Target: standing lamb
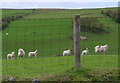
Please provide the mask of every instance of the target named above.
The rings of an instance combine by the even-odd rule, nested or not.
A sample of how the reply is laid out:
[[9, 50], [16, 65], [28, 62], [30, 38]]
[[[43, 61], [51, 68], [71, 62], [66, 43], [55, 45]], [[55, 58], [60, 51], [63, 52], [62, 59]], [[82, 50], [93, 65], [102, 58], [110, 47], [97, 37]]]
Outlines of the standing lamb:
[[71, 54], [71, 50], [70, 49], [68, 50], [63, 51], [63, 56], [69, 56]]
[[85, 49], [87, 50], [83, 50], [81, 55], [87, 55], [88, 53], [88, 48]]
[[7, 54], [7, 60], [10, 59], [12, 59], [14, 56], [14, 52], [11, 53], [13, 54]]
[[18, 51], [18, 57], [21, 58], [25, 56], [25, 51], [24, 50], [20, 48]]
[[104, 54], [107, 50], [109, 46], [106, 44], [107, 45], [100, 46], [96, 46], [95, 49], [95, 53], [100, 52], [104, 52]]
[[30, 52], [28, 53], [28, 57], [34, 56], [35, 58], [38, 52], [36, 49], [34, 52]]

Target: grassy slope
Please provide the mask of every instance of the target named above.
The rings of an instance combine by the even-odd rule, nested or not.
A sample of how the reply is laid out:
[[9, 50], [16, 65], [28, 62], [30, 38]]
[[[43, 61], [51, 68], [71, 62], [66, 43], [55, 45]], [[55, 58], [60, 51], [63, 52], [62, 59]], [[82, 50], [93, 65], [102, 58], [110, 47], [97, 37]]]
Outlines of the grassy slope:
[[[74, 56], [67, 56], [63, 57], [49, 57], [33, 58], [26, 58], [22, 59], [8, 60], [3, 60], [3, 75], [9, 75], [25, 77], [37, 76], [38, 74], [51, 73], [56, 73], [63, 72], [63, 71], [71, 69], [73, 66], [74, 68]], [[117, 68], [118, 64], [118, 56], [116, 55], [88, 55], [86, 56], [82, 56], [81, 59], [81, 66], [86, 69], [104, 69], [108, 68], [112, 69], [113, 68]]]
[[[72, 48], [72, 40], [70, 40], [70, 36], [72, 35], [72, 25], [71, 20], [73, 19], [65, 19], [59, 20], [61, 19], [55, 20], [57, 19], [53, 20], [28, 20], [24, 21], [24, 20], [13, 21], [9, 26], [9, 28], [6, 28], [3, 32], [3, 56], [4, 60], [6, 58], [6, 54], [11, 52], [12, 51], [18, 52], [16, 51], [21, 47], [25, 49], [27, 53], [32, 50], [36, 49], [40, 50], [39, 51], [38, 57], [43, 57], [41, 58], [33, 59], [29, 59], [17, 60], [19, 59], [9, 61], [3, 60], [4, 65], [3, 68], [4, 69], [3, 74], [5, 74], [16, 75], [16, 73], [18, 73], [17, 75], [19, 76], [27, 76], [25, 77], [37, 75], [39, 73], [43, 73], [54, 72], [58, 72], [58, 70], [61, 70], [61, 72], [74, 66], [73, 60], [73, 56], [67, 57], [57, 57], [53, 59], [53, 57], [44, 58], [44, 56], [50, 56], [60, 54], [62, 54], [62, 51], [67, 48]], [[102, 35], [97, 34], [82, 32], [80, 33], [83, 35], [87, 36], [89, 40], [85, 41], [81, 41], [81, 50], [85, 49], [87, 47], [91, 48], [89, 54], [93, 54], [94, 50], [94, 46], [97, 45], [101, 44], [102, 45], [107, 43], [111, 46], [108, 52], [111, 54], [117, 54], [117, 35], [118, 30], [117, 23], [115, 23], [112, 19], [106, 18], [99, 18], [101, 23], [102, 21], [106, 26], [110, 26], [110, 30], [112, 31], [108, 34], [100, 34]], [[26, 19], [29, 18], [36, 18], [34, 19], [43, 18], [72, 18], [74, 14], [81, 14], [81, 17], [90, 17], [92, 16], [97, 17], [99, 16], [106, 17], [99, 13], [101, 9], [94, 9], [92, 10], [71, 10], [57, 11], [45, 13], [36, 13], [32, 15], [25, 17]], [[88, 68], [98, 69], [101, 68], [116, 68], [117, 66], [117, 56], [109, 55], [103, 55], [99, 56], [83, 56], [81, 60], [82, 60], [83, 64], [82, 62], [83, 67]], [[9, 34], [8, 39], [5, 34], [7, 32], [9, 32]], [[35, 32], [36, 32], [35, 37], [30, 33]], [[53, 35], [56, 33], [61, 33], [61, 32], [66, 34], [59, 34]], [[12, 72], [6, 71], [10, 68]], [[54, 24], [58, 25], [60, 26], [53, 26]], [[39, 69], [38, 64], [41, 64]], [[9, 64], [13, 65], [12, 66], [12, 67], [8, 65]], [[44, 33], [44, 36], [40, 35]], [[34, 27], [34, 26], [39, 26], [35, 28]], [[57, 38], [61, 38], [60, 40]], [[70, 41], [69, 42], [69, 43], [66, 42]], [[63, 28], [65, 29], [60, 29]], [[34, 37], [34, 42], [33, 40]], [[30, 70], [33, 69], [32, 71]]]
[[[69, 38], [72, 37], [72, 19], [52, 19], [48, 20], [19, 20], [11, 22], [8, 28], [3, 31], [3, 58], [5, 58], [7, 54], [14, 50], [16, 53], [19, 48], [23, 48], [25, 49], [27, 53], [36, 49], [38, 49], [40, 53], [39, 57], [40, 56], [49, 56], [61, 54], [64, 49], [71, 48], [72, 50], [72, 40]], [[86, 41], [81, 41], [81, 50], [85, 49], [86, 47], [90, 48], [89, 54], [94, 54], [94, 47], [97, 45], [109, 44], [111, 46], [108, 52], [110, 54], [117, 54], [117, 38], [118, 38], [117, 34], [118, 28], [117, 23], [115, 23], [112, 19], [108, 18], [99, 18], [100, 22], [105, 24], [105, 26], [110, 27], [109, 31], [111, 32], [108, 34], [98, 34], [83, 32], [81, 32], [81, 35], [84, 35], [88, 37], [88, 40]], [[100, 10], [102, 9], [92, 9], [90, 10], [86, 9], [84, 10], [66, 10], [56, 11], [44, 13], [34, 13], [30, 15], [25, 17], [24, 19], [28, 19], [28, 18], [32, 19], [47, 18], [72, 18], [74, 14], [81, 14], [81, 17], [100, 17], [98, 16], [106, 17], [99, 12], [101, 12]], [[7, 32], [8, 32], [9, 32], [9, 36], [7, 38], [5, 34]], [[35, 35], [31, 34], [35, 32]]]
[[[50, 56], [54, 55], [61, 54], [62, 50], [66, 49], [66, 47], [69, 48], [71, 48], [72, 44], [71, 45], [72, 41], [73, 40], [70, 40], [70, 36], [72, 35], [71, 19], [67, 19], [63, 20], [59, 19], [58, 20], [54, 19], [56, 20], [29, 20], [20, 20], [11, 23], [8, 28], [4, 31], [3, 32], [3, 58], [5, 58], [7, 53], [10, 53], [12, 51], [18, 52], [16, 51], [20, 48], [24, 48], [26, 52], [27, 53], [36, 49], [39, 51], [39, 55], [37, 56]], [[7, 31], [9, 34], [10, 35], [6, 36], [5, 32], [6, 34]], [[35, 32], [36, 33], [35, 35], [31, 34]], [[55, 24], [56, 22], [57, 26]], [[68, 42], [69, 40], [71, 41], [69, 42]], [[69, 34], [69, 38], [68, 36]], [[60, 41], [59, 39], [60, 37]], [[12, 50], [11, 48], [12, 46]], [[27, 57], [27, 54], [26, 55]]]

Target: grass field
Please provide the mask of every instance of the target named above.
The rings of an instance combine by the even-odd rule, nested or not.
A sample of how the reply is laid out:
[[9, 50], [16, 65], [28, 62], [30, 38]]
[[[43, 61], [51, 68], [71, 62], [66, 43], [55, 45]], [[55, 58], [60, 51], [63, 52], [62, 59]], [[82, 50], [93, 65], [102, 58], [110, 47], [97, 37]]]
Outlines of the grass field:
[[[20, 20], [12, 21], [11, 22], [7, 28], [2, 31], [2, 40], [3, 50], [2, 48], [3, 75], [9, 75], [27, 77], [34, 76], [39, 74], [48, 73], [63, 72], [64, 70], [68, 70], [74, 67], [74, 57], [72, 56], [58, 57], [51, 57], [54, 55], [62, 55], [62, 51], [68, 48], [74, 49], [73, 48], [73, 41], [71, 38], [73, 34], [73, 15], [78, 14], [80, 14], [82, 18], [83, 17], [105, 17], [103, 18], [98, 18], [100, 22], [101, 23], [105, 24], [106, 27], [109, 27], [109, 33], [102, 34], [98, 34], [87, 32], [81, 32], [80, 34], [84, 36], [87, 36], [87, 40], [81, 40], [80, 44], [81, 48], [80, 52], [86, 48], [87, 46], [89, 49], [89, 55], [81, 57], [81, 64], [83, 68], [94, 69], [115, 68], [119, 67], [118, 66], [118, 24], [111, 19], [101, 14], [101, 10], [108, 10], [106, 9], [84, 9], [80, 10], [65, 10], [57, 11], [41, 12], [38, 10], [35, 12], [25, 17]], [[105, 45], [103, 44], [107, 44], [110, 46], [108, 51], [106, 55], [103, 55], [103, 53], [98, 53], [97, 55], [93, 55], [94, 53], [94, 47], [97, 45]], [[23, 48], [25, 50], [26, 54], [24, 59], [17, 59], [17, 53], [19, 48]], [[38, 54], [37, 58], [27, 58], [28, 54], [28, 52], [36, 50], [37, 49], [38, 50]], [[11, 52], [14, 51], [16, 56], [14, 60], [6, 60], [6, 55]], [[8, 16], [14, 15], [14, 12], [17, 13], [17, 11], [13, 10], [7, 12], [3, 10], [5, 15]], [[25, 12], [31, 12], [31, 10], [25, 10]], [[35, 19], [33, 20], [23, 20], [25, 19]], [[6, 34], [8, 31], [9, 35], [7, 37]], [[18, 13], [22, 12], [23, 11], [19, 11]]]
[[[62, 51], [68, 48], [74, 49], [72, 44], [73, 40], [71, 38], [73, 34], [73, 24], [72, 26], [73, 21], [71, 18], [74, 14], [78, 14], [78, 13], [82, 14], [83, 13], [83, 15], [81, 15], [83, 18], [85, 13], [86, 15], [85, 16], [90, 17], [92, 16], [97, 17], [99, 17], [99, 15], [103, 17], [106, 17], [100, 13], [101, 11], [101, 9], [94, 9], [90, 10], [70, 10], [54, 11], [46, 13], [34, 13], [25, 17], [25, 18], [22, 19], [29, 19], [27, 18], [34, 19], [38, 19], [38, 20], [21, 20], [13, 21], [9, 24], [8, 28], [5, 29], [2, 34], [3, 36], [3, 58], [7, 57], [6, 56], [6, 54], [11, 53], [13, 50], [16, 53], [19, 48], [24, 48], [27, 54], [30, 50], [31, 51], [38, 49], [39, 53], [38, 57], [39, 56], [50, 56], [55, 55], [62, 54]], [[100, 22], [105, 24], [106, 27], [110, 27], [109, 32], [110, 30], [110, 33], [104, 34], [97, 34], [85, 32], [81, 32], [81, 35], [87, 36], [87, 41], [81, 41], [81, 50], [85, 49], [86, 47], [90, 48], [89, 54], [94, 54], [94, 47], [97, 45], [102, 45], [107, 44], [111, 46], [109, 49], [108, 53], [111, 54], [117, 54], [118, 50], [117, 52], [118, 40], [117, 42], [118, 36], [118, 24], [113, 21], [112, 19], [108, 18], [99, 18]], [[71, 19], [54, 19], [57, 17], [60, 18], [60, 17], [65, 18], [67, 17], [65, 15], [67, 15], [70, 14], [69, 17]], [[51, 17], [50, 18], [55, 18], [53, 19], [49, 19], [49, 15], [50, 16], [53, 16]], [[8, 34], [10, 35], [6, 36], [6, 32], [10, 33]], [[45, 18], [43, 20], [39, 20], [39, 19], [40, 18]], [[89, 15], [89, 13], [91, 13], [90, 16]], [[47, 19], [45, 19], [46, 16]], [[64, 17], [63, 15], [64, 14]]]
[[[74, 68], [74, 56], [66, 56], [64, 57], [49, 57], [33, 58], [26, 58], [22, 59], [8, 60], [3, 60], [3, 75], [22, 76], [20, 77], [30, 77], [35, 76], [46, 73], [56, 73], [65, 72], [63, 71], [68, 70], [72, 68], [73, 66]], [[118, 56], [116, 55], [85, 55], [87, 56], [82, 56], [81, 59], [81, 66], [82, 68], [91, 69], [104, 69], [111, 68], [109, 69], [116, 68], [118, 67]]]
[[6, 10], [8, 9], [5, 10], [4, 8], [3, 10], [0, 11], [2, 11], [2, 15], [1, 14], [0, 16], [2, 16], [3, 19], [5, 17], [14, 16], [21, 15], [27, 13], [32, 13], [32, 10], [23, 10], [11, 9]]

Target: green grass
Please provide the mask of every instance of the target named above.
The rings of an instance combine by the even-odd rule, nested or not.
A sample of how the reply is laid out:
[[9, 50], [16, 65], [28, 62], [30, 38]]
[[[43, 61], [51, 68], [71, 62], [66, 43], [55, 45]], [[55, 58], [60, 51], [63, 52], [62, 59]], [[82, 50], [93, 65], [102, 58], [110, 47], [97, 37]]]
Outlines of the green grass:
[[[24, 48], [26, 52], [27, 53], [30, 51], [36, 50], [36, 48], [39, 52], [41, 57], [42, 56], [50, 56], [55, 55], [62, 54], [62, 51], [68, 48], [74, 49], [72, 44], [73, 40], [69, 37], [72, 37], [73, 33], [73, 30], [72, 19], [47, 19], [47, 20], [44, 18], [57, 18], [55, 17], [61, 18], [59, 17], [66, 18], [67, 15], [70, 18], [72, 18], [74, 14], [82, 13], [81, 17], [87, 16], [89, 17], [93, 16], [98, 17], [98, 14], [103, 17], [106, 17], [100, 13], [101, 11], [101, 9], [86, 9], [82, 10], [70, 10], [54, 11], [46, 13], [34, 13], [26, 17], [22, 19], [24, 19], [28, 18], [33, 19], [43, 18], [43, 20], [22, 20], [12, 21], [9, 25], [3, 32], [3, 58], [7, 58], [6, 57], [7, 54], [12, 52], [13, 51], [18, 52], [16, 51], [20, 48]], [[94, 47], [97, 45], [102, 45], [106, 44], [110, 45], [110, 47], [108, 51], [109, 54], [117, 54], [118, 40], [118, 24], [113, 21], [112, 19], [108, 18], [99, 18], [100, 22], [101, 23], [102, 23], [107, 27], [109, 27], [108, 31], [111, 33], [101, 34], [97, 34], [86, 32], [81, 32], [81, 35], [87, 36], [87, 40], [86, 41], [82, 40], [81, 43], [81, 51], [85, 49], [86, 47], [90, 48], [89, 54], [94, 54]], [[9, 34], [9, 36], [4, 35], [7, 31]], [[27, 55], [26, 53], [26, 57]], [[34, 33], [36, 34], [33, 34]]]
[[25, 13], [32, 13], [32, 10], [26, 10], [16, 9], [12, 9], [8, 10], [10, 9], [7, 10], [3, 9], [2, 11], [1, 9], [2, 15], [1, 14], [2, 18], [6, 17], [13, 16], [21, 15]]
[[[18, 59], [12, 60], [3, 60], [3, 71], [2, 69], [3, 75], [10, 75], [15, 76], [28, 77], [37, 76], [38, 74], [51, 73], [56, 73], [65, 72], [63, 71], [68, 70], [72, 68], [73, 66], [74, 68], [74, 56], [66, 56], [62, 57], [47, 57], [31, 58]], [[118, 56], [116, 55], [87, 55], [85, 56], [81, 56], [81, 67], [83, 68], [90, 69], [94, 70], [92, 69], [100, 69], [113, 68], [117, 68], [118, 66]]]
[[[6, 54], [11, 52], [12, 51], [18, 52], [16, 51], [20, 48], [24, 48], [26, 52], [26, 56], [29, 51], [32, 51], [37, 49], [39, 53], [38, 52], [39, 56], [51, 56], [61, 54], [64, 49], [68, 48], [72, 48], [72, 39], [71, 41], [70, 36], [72, 36], [72, 28], [71, 19], [66, 19], [62, 20], [60, 19], [56, 20], [57, 19], [53, 20], [35, 20], [37, 21], [31, 20], [30, 21], [26, 20], [14, 21], [10, 24], [8, 28], [3, 31], [3, 58], [6, 58]], [[6, 36], [6, 32], [10, 33], [8, 34], [10, 35]], [[35, 34], [32, 33], [36, 32], [35, 33]], [[11, 48], [12, 46], [12, 50]]]
[[[3, 50], [2, 48], [3, 75], [9, 75], [27, 77], [35, 76], [39, 74], [50, 73], [59, 73], [70, 69], [75, 66], [74, 65], [74, 57], [72, 56], [58, 57], [51, 57], [54, 55], [62, 55], [63, 50], [69, 48], [73, 49], [73, 41], [71, 38], [73, 34], [73, 15], [77, 14], [81, 14], [81, 17], [107, 17], [103, 15], [102, 15], [100, 11], [104, 9], [84, 9], [80, 10], [64, 10], [58, 11], [42, 12], [38, 11], [27, 16], [20, 20], [12, 21], [11, 22], [7, 28], [2, 31], [2, 42]], [[89, 49], [89, 55], [87, 56], [82, 56], [81, 59], [81, 64], [83, 68], [86, 68], [94, 70], [95, 69], [113, 68], [117, 68], [118, 66], [118, 24], [111, 19], [109, 18], [98, 18], [101, 24], [102, 22], [106, 27], [110, 27], [105, 29], [109, 31], [109, 33], [99, 34], [92, 33], [88, 32], [81, 32], [80, 34], [84, 36], [87, 36], [87, 40], [81, 40], [80, 43], [80, 52], [86, 48], [87, 46]], [[107, 44], [110, 46], [108, 50], [106, 55], [103, 55], [103, 53], [97, 53], [97, 55], [93, 55], [94, 53], [94, 47], [97, 45], [105, 45], [103, 44]], [[25, 50], [26, 54], [24, 59], [17, 59], [17, 53], [19, 48], [23, 48]], [[36, 50], [37, 49], [38, 50], [38, 54], [37, 58], [27, 58], [28, 54], [28, 52]], [[7, 54], [13, 52], [11, 51], [15, 51], [15, 60], [6, 60], [6, 56]], [[10, 15], [10, 16], [17, 12], [18, 11], [12, 10], [11, 11], [7, 11], [5, 15]], [[55, 19], [56, 18], [70, 18], [68, 19]], [[24, 19], [37, 19], [35, 20], [22, 20]], [[25, 12], [32, 12], [29, 10], [25, 10]], [[9, 35], [7, 37], [6, 34], [8, 31]], [[21, 10], [17, 13], [22, 12]], [[11, 12], [14, 11], [13, 13]]]
[[[92, 70], [83, 68], [81, 69], [72, 68], [72, 69], [65, 71], [62, 73], [55, 73], [47, 74], [43, 74], [36, 76], [33, 77], [36, 79], [41, 81], [39, 82], [52, 81], [61, 82], [70, 81], [70, 83], [75, 81], [84, 82], [88, 81], [91, 82], [89, 81], [95, 82], [102, 81], [102, 82], [106, 81], [119, 82], [118, 76], [119, 77], [118, 73], [118, 69], [114, 68], [115, 69], [102, 69]], [[26, 77], [14, 76], [17, 82], [18, 81], [31, 82], [32, 80], [32, 78], [30, 77]], [[3, 77], [3, 81], [7, 81], [9, 77], [8, 75], [4, 75]]]

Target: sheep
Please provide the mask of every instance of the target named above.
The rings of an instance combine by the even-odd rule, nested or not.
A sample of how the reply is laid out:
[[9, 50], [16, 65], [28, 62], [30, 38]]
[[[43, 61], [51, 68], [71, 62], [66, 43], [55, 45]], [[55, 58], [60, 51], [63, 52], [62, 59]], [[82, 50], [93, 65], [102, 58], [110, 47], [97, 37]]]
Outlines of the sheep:
[[83, 50], [81, 54], [82, 55], [87, 55], [88, 53], [88, 48], [85, 49], [87, 50]]
[[85, 36], [80, 36], [81, 41], [82, 40], [86, 40], [88, 38]]
[[95, 53], [100, 52], [104, 52], [104, 54], [107, 50], [109, 46], [106, 44], [107, 45], [99, 46], [95, 46]]
[[14, 77], [10, 76], [8, 80], [9, 81], [16, 81]]
[[36, 49], [34, 52], [30, 52], [28, 53], [28, 57], [34, 56], [35, 58], [38, 52]]
[[6, 36], [8, 36], [8, 33], [6, 33]]
[[20, 58], [25, 56], [25, 52], [21, 47], [18, 51], [18, 57]]
[[39, 83], [40, 81], [34, 78], [31, 79], [33, 79], [32, 82], [33, 83]]
[[68, 50], [63, 51], [63, 56], [69, 56], [71, 54], [71, 50], [70, 49]]
[[11, 53], [13, 54], [7, 54], [7, 60], [10, 59], [12, 59], [14, 56], [14, 52]]

